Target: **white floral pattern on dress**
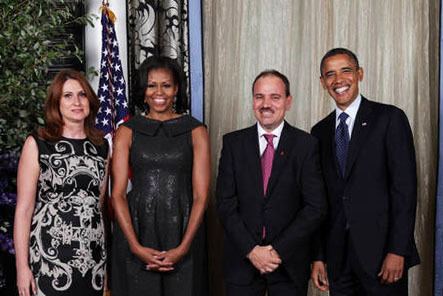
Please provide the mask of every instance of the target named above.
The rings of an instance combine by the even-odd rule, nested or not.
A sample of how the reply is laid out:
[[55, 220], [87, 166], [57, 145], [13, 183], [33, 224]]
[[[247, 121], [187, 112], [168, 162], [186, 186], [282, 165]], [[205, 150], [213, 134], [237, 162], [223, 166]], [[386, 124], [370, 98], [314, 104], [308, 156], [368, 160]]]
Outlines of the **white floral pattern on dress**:
[[[104, 230], [99, 198], [100, 188], [105, 176], [106, 159], [98, 154], [97, 149], [90, 141], [86, 140], [81, 144], [82, 151], [76, 151], [74, 145], [67, 140], [62, 140], [52, 145], [53, 152], [48, 154], [40, 153], [39, 159], [40, 165], [40, 173], [38, 185], [38, 196], [31, 226], [30, 245], [30, 262], [36, 277], [37, 286], [39, 286], [39, 279], [43, 276], [51, 279], [51, 287], [57, 291], [65, 291], [69, 289], [73, 281], [74, 271], [78, 271], [83, 278], [87, 275], [91, 277], [91, 286], [96, 290], [101, 290], [104, 284], [105, 264], [106, 256]], [[38, 295], [46, 295], [40, 288]]]

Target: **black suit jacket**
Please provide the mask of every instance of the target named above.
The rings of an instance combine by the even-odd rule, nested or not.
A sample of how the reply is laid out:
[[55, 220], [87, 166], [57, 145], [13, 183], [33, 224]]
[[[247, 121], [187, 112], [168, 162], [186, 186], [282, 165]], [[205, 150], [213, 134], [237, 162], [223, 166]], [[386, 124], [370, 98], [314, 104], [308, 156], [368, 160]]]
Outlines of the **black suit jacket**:
[[327, 261], [329, 275], [336, 278], [339, 274], [346, 242], [344, 225], [348, 222], [349, 234], [362, 267], [370, 274], [375, 275], [379, 272], [385, 255], [389, 252], [405, 256], [406, 267], [418, 264], [419, 259], [414, 240], [414, 231], [417, 189], [415, 152], [412, 133], [406, 116], [402, 110], [394, 106], [373, 102], [363, 98], [356, 116], [349, 147], [344, 178], [339, 173], [335, 149], [335, 136], [336, 118], [335, 111], [313, 127], [312, 134], [319, 139], [320, 145], [322, 169], [326, 183], [330, 208], [329, 217], [325, 224], [325, 231], [321, 236], [323, 240], [316, 259]]
[[[324, 185], [321, 174], [317, 140], [310, 135], [285, 123], [275, 155], [272, 170], [268, 185], [268, 192], [264, 195], [259, 151], [258, 134], [256, 125], [224, 136], [216, 188], [218, 212], [225, 231], [224, 258], [226, 280], [236, 284], [248, 284], [257, 271], [246, 257], [254, 246], [271, 244], [282, 259], [282, 265], [294, 281], [305, 285], [309, 275], [311, 235], [317, 230], [326, 214], [327, 206]], [[266, 228], [266, 240], [262, 243], [262, 228], [264, 224]]]

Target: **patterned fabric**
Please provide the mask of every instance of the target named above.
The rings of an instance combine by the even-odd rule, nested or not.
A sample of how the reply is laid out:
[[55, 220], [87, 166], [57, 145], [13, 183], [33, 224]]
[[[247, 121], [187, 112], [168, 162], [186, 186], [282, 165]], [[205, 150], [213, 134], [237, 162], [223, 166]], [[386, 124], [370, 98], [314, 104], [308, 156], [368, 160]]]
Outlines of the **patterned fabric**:
[[336, 154], [340, 170], [342, 176], [344, 176], [345, 172], [347, 155], [349, 143], [349, 132], [348, 127], [346, 123], [346, 119], [350, 116], [343, 111], [339, 116], [340, 121], [338, 126], [336, 130], [335, 138], [336, 144]]
[[36, 203], [31, 225], [30, 244], [30, 265], [36, 279], [39, 296], [48, 295], [101, 295], [103, 287], [105, 262], [106, 258], [104, 228], [99, 201], [100, 187], [104, 179], [108, 145], [97, 146], [88, 140], [68, 139], [64, 138], [56, 143], [50, 143], [35, 137], [39, 151], [40, 176], [38, 182]]
[[[189, 86], [189, 56], [188, 41], [189, 37], [188, 28], [188, 0], [130, 0], [128, 3], [128, 18], [129, 24], [128, 33], [129, 45], [128, 49], [129, 55], [129, 67], [130, 97], [134, 98], [138, 88], [136, 80], [136, 71], [146, 58], [155, 55], [165, 56], [177, 60], [179, 65], [181, 65], [186, 75], [186, 85]], [[132, 108], [135, 100], [131, 100], [130, 103]], [[187, 92], [189, 96], [189, 87]], [[137, 106], [142, 109], [141, 105]]]
[[269, 178], [271, 174], [272, 169], [272, 165], [275, 152], [274, 146], [273, 143], [273, 138], [276, 136], [272, 134], [264, 134], [264, 136], [267, 142], [267, 145], [265, 149], [261, 158], [262, 175], [263, 179], [264, 193], [266, 195]]

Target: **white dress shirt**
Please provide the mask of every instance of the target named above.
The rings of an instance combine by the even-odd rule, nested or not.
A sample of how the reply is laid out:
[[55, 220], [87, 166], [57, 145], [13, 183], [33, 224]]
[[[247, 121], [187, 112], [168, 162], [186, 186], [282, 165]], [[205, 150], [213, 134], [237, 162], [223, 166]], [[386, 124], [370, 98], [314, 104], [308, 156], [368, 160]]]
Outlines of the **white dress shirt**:
[[351, 139], [352, 132], [356, 117], [361, 101], [361, 96], [359, 93], [357, 97], [344, 111], [336, 107], [336, 129], [338, 126], [340, 121], [339, 118], [340, 114], [344, 112], [348, 115], [348, 118], [346, 119], [346, 123], [348, 127], [349, 135], [349, 139]]
[[265, 148], [266, 150], [267, 143], [266, 138], [265, 140], [264, 134], [272, 134], [274, 135], [273, 140], [274, 149], [276, 150], [278, 146], [282, 131], [284, 125], [284, 121], [282, 121], [280, 125], [271, 132], [266, 132], [260, 124], [261, 123], [257, 122], [258, 138], [259, 142], [260, 156], [264, 153]]

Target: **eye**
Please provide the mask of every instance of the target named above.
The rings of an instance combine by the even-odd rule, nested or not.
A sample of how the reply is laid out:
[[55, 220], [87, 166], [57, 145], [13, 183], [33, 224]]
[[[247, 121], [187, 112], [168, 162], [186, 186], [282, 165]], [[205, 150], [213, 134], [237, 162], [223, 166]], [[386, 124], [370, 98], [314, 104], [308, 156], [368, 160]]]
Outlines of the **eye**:
[[64, 95], [63, 93], [63, 98], [69, 99], [72, 98], [72, 93], [65, 93]]
[[168, 83], [163, 84], [163, 87], [166, 88], [171, 88], [172, 86], [172, 84]]
[[84, 98], [88, 97], [87, 96], [85, 92], [83, 91], [79, 93], [79, 97]]
[[154, 88], [155, 86], [156, 85], [152, 83], [148, 83], [147, 88]]
[[263, 99], [263, 95], [259, 94], [255, 95], [254, 94], [254, 98], [255, 100], [259, 100]]
[[271, 96], [272, 100], [276, 101], [280, 99], [282, 97], [279, 95], [273, 95]]

